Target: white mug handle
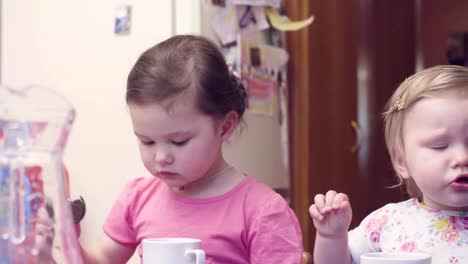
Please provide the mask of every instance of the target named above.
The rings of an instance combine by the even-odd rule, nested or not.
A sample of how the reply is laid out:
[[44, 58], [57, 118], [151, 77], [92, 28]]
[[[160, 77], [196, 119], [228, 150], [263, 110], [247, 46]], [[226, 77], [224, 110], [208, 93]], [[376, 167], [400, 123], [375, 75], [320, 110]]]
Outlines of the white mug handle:
[[189, 255], [194, 254], [196, 257], [196, 264], [205, 264], [205, 252], [203, 250], [197, 249], [190, 249], [185, 252], [185, 255]]

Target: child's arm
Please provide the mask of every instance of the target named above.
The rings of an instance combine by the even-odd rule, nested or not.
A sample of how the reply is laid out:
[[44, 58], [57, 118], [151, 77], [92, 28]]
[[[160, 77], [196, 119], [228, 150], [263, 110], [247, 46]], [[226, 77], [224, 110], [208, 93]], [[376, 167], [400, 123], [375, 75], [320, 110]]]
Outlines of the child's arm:
[[100, 237], [97, 243], [93, 246], [88, 248], [84, 248], [81, 246], [84, 263], [89, 264], [104, 264], [111, 263], [113, 264], [126, 263], [130, 258], [133, 254], [136, 248], [123, 245], [113, 240], [103, 233]]
[[[104, 263], [102, 264], [113, 263], [126, 263], [133, 254], [136, 248], [137, 247], [125, 246], [113, 240], [103, 233], [97, 243], [93, 247], [85, 248], [80, 244], [83, 259], [85, 264]], [[38, 209], [35, 242], [39, 250], [39, 254], [38, 259], [40, 263], [45, 263], [54, 262], [52, 251], [54, 238], [56, 234], [54, 228], [54, 220], [49, 215], [44, 206]], [[79, 236], [79, 225], [76, 225], [77, 233]]]
[[351, 263], [351, 256], [348, 244], [348, 228], [349, 228], [352, 216], [352, 210], [347, 195], [342, 193], [337, 193], [331, 190], [324, 195], [322, 193], [315, 196], [314, 201], [309, 210], [311, 216], [315, 227], [317, 231], [314, 252], [314, 263], [319, 264], [333, 264], [340, 263], [347, 264]]

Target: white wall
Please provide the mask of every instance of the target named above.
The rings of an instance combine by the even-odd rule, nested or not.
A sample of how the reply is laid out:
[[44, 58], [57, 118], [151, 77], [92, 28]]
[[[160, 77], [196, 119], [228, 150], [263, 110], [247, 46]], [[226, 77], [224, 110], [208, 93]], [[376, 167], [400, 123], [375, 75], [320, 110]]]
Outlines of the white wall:
[[[125, 1], [109, 0], [81, 0], [77, 1], [55, 0], [15, 0], [2, 2], [1, 70], [2, 82], [11, 85], [22, 85], [35, 83], [57, 89], [77, 108], [77, 116], [65, 154], [65, 161], [71, 174], [71, 192], [73, 197], [80, 195], [84, 197], [88, 205], [87, 214], [82, 224], [81, 241], [85, 244], [94, 243], [101, 231], [102, 224], [114, 200], [126, 181], [134, 177], [148, 175], [140, 161], [135, 138], [132, 131], [124, 99], [127, 74], [139, 54], [144, 50], [174, 33], [196, 33], [200, 30], [200, 9], [194, 1], [180, 0], [173, 2], [165, 0], [129, 0]], [[235, 137], [225, 149], [227, 159], [273, 187], [288, 187], [287, 174], [281, 159], [279, 127], [275, 119], [246, 115], [247, 126], [240, 136]], [[118, 36], [113, 33], [115, 7], [126, 3], [132, 6], [132, 26], [130, 36]], [[203, 13], [202, 33], [213, 37]], [[181, 15], [173, 18], [174, 6]], [[133, 258], [131, 263], [138, 263], [138, 259]]]
[[86, 244], [96, 240], [107, 212], [124, 183], [133, 177], [148, 175], [140, 161], [124, 101], [126, 77], [137, 56], [148, 47], [170, 36], [172, 32], [171, 2], [166, 0], [152, 1], [135, 0], [126, 2], [132, 5], [133, 18], [130, 36], [118, 36], [113, 33], [115, 7], [125, 1], [103, 0], [98, 1], [90, 0], [71, 1], [49, 0], [15, 0], [3, 1], [2, 18], [2, 82], [13, 85], [36, 83], [57, 89], [67, 97], [77, 109], [77, 118], [72, 131], [66, 152], [65, 161], [71, 174], [72, 195], [82, 195], [88, 203], [88, 211], [83, 223], [81, 240]]

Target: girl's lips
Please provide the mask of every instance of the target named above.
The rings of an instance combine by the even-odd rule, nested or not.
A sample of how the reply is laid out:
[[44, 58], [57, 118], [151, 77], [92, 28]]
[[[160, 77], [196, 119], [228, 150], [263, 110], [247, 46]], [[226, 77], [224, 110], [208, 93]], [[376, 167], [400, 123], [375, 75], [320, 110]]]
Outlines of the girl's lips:
[[165, 178], [172, 178], [176, 176], [178, 174], [176, 173], [164, 171], [160, 171], [162, 172], [158, 172], [158, 175]]
[[468, 183], [462, 183], [452, 182], [450, 186], [456, 190], [463, 191], [468, 191]]
[[458, 176], [450, 183], [451, 187], [457, 190], [464, 191], [464, 190], [468, 191], [468, 174], [463, 174]]

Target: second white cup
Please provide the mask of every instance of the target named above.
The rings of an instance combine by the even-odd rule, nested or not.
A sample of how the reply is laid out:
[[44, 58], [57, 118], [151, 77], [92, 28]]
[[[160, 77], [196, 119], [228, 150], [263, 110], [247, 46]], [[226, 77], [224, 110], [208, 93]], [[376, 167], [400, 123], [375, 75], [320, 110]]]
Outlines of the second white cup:
[[189, 238], [149, 238], [142, 241], [142, 254], [143, 264], [175, 264], [173, 263], [182, 264], [205, 264], [205, 253], [201, 248], [201, 240]]
[[431, 264], [431, 257], [429, 254], [421, 253], [396, 253], [384, 252], [376, 252], [372, 253], [367, 253], [360, 256], [361, 264]]

